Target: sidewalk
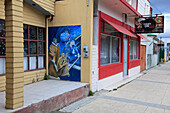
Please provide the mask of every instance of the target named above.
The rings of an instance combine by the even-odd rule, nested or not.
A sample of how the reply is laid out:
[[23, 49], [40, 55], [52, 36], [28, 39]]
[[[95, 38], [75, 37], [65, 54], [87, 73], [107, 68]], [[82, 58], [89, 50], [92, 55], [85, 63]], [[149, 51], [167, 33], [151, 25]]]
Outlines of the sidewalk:
[[[82, 107], [74, 109], [74, 111], [71, 111], [74, 106], [79, 106], [77, 105], [84, 102], [80, 102], [86, 100], [84, 99], [67, 107], [60, 110], [62, 112], [84, 113], [170, 113], [170, 62], [169, 62], [162, 65], [156, 67], [152, 69], [142, 76], [135, 80], [121, 87], [117, 90], [112, 91], [110, 92], [106, 92], [97, 96], [93, 97], [93, 99], [92, 101], [83, 105]], [[92, 98], [92, 97], [89, 97], [85, 99], [88, 100], [88, 98]]]

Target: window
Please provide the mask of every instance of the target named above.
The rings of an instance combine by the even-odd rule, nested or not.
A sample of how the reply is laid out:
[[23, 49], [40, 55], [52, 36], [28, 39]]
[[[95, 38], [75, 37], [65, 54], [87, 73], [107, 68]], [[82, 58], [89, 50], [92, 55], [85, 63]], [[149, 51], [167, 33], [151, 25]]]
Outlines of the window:
[[2, 75], [6, 73], [6, 56], [5, 41], [5, 21], [4, 20], [0, 20], [0, 75]]
[[136, 1], [138, 0], [126, 0], [135, 10], [136, 8]]
[[101, 46], [100, 55], [100, 59], [101, 65], [105, 65], [112, 64], [120, 62], [120, 58], [121, 46], [121, 41], [119, 37], [117, 37], [105, 34], [101, 34]]
[[138, 41], [134, 40], [131, 40], [130, 43], [130, 60], [133, 60], [138, 59], [139, 53], [139, 46]]
[[153, 54], [157, 54], [158, 52], [158, 47], [156, 43], [153, 43]]
[[36, 27], [37, 26], [24, 25], [23, 30], [24, 28], [24, 71], [30, 70], [41, 69], [45, 67], [45, 38], [45, 30], [44, 28]]
[[101, 33], [100, 48], [100, 65], [107, 65], [117, 63], [121, 62], [120, 61], [121, 45], [121, 33], [118, 31], [116, 29], [106, 22], [102, 20], [101, 23]]

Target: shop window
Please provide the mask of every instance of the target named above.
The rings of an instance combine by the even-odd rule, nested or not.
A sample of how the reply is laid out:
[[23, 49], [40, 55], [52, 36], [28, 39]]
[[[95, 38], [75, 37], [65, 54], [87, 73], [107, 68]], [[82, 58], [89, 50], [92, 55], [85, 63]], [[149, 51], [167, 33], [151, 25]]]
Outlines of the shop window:
[[153, 46], [153, 54], [157, 54], [158, 52], [158, 47], [156, 43], [154, 43]]
[[25, 71], [32, 70], [41, 69], [45, 68], [45, 59], [44, 61], [45, 57], [45, 30], [44, 28], [36, 27], [37, 26], [24, 25], [24, 54], [24, 69]]
[[118, 63], [120, 62], [121, 42], [120, 38], [118, 37], [113, 36], [105, 34], [101, 34], [101, 45], [100, 49], [101, 47], [100, 54], [100, 59], [101, 65], [106, 65], [111, 64]]
[[120, 36], [121, 38], [120, 32], [116, 30], [116, 29], [106, 22], [102, 20], [101, 23], [101, 33], [100, 48], [100, 64], [101, 66], [106, 65], [118, 63], [120, 62], [121, 45], [121, 40]]
[[139, 45], [137, 40], [131, 40], [130, 43], [130, 60], [134, 60], [138, 59], [139, 53]]
[[2, 75], [6, 73], [6, 56], [5, 41], [5, 21], [4, 20], [0, 20], [0, 75]]
[[136, 6], [137, 0], [126, 0], [135, 10], [136, 8]]
[[105, 23], [104, 23], [105, 27], [104, 26], [106, 32], [107, 31], [114, 31], [117, 30], [110, 25], [111, 24]]

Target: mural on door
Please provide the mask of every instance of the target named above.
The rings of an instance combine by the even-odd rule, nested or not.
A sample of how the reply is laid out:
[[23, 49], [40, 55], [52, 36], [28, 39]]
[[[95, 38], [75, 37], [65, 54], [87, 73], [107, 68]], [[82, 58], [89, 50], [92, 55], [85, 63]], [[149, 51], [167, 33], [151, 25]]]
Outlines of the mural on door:
[[49, 57], [48, 61], [49, 69], [49, 75], [53, 76], [61, 80], [80, 81], [81, 73], [81, 26], [79, 25], [75, 25], [77, 26], [71, 26], [53, 27], [49, 27]]

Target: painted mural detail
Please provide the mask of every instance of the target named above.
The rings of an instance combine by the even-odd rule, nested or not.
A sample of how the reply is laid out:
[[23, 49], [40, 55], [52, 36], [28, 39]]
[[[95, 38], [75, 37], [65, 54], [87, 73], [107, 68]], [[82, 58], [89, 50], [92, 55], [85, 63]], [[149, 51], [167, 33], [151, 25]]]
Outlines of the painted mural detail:
[[77, 25], [79, 26], [73, 26], [55, 27], [50, 27], [49, 30], [49, 63], [48, 61], [49, 69], [49, 75], [59, 78], [61, 80], [80, 81], [81, 65], [81, 26]]

